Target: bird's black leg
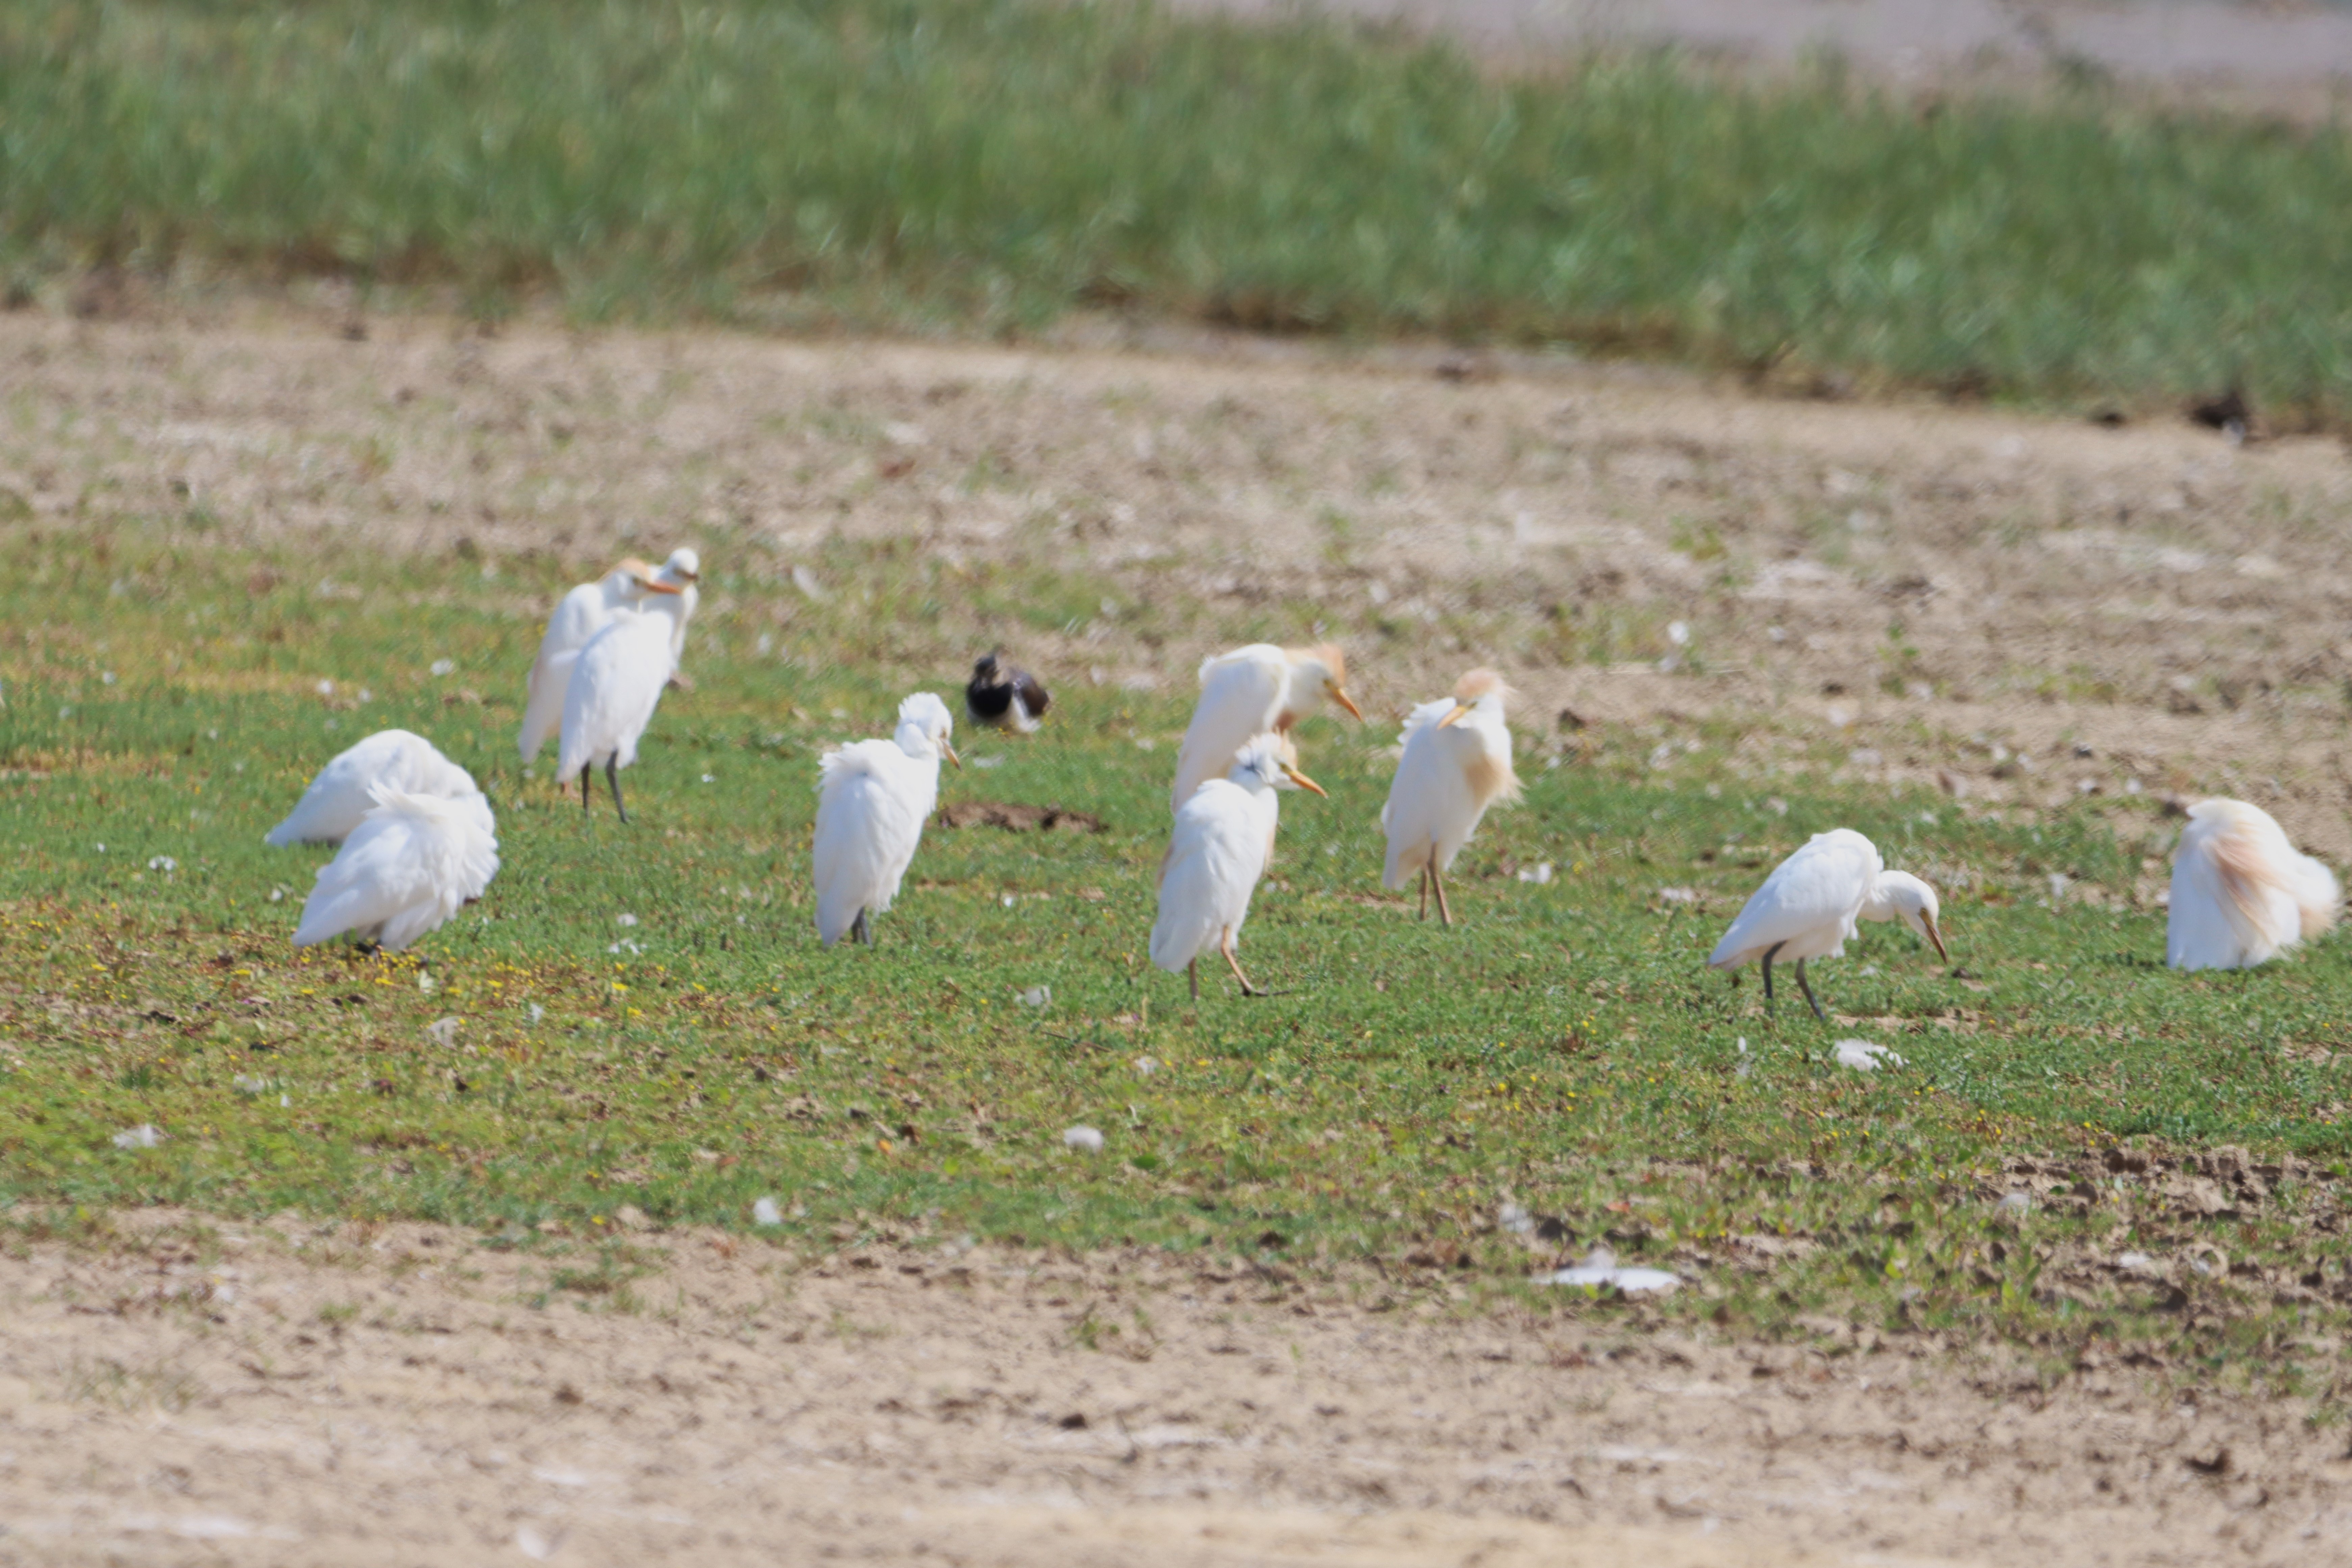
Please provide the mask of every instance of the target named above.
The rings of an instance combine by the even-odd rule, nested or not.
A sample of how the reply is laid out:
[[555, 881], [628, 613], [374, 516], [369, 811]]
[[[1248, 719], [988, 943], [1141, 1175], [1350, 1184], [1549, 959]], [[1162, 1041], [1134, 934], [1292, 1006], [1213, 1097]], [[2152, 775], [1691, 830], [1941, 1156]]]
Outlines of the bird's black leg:
[[861, 908], [853, 924], [852, 931], [859, 942], [870, 948], [875, 945], [866, 909]]
[[1784, 943], [1776, 943], [1764, 953], [1761, 962], [1764, 992], [1768, 1005], [1768, 1010], [1771, 1008], [1775, 1000], [1771, 973], [1773, 960]]
[[621, 787], [617, 782], [616, 752], [614, 757], [608, 758], [606, 768], [608, 783], [621, 824], [626, 825], [628, 820], [623, 802]]
[[590, 805], [590, 790], [593, 763], [583, 763], [580, 778], [583, 794], [583, 813], [588, 812]]
[[1826, 1022], [1826, 1016], [1811, 991], [1805, 973], [1804, 960], [1797, 960], [1796, 972], [1800, 985], [1817, 1019]]
[[1188, 963], [1188, 978], [1192, 1001], [1197, 1002], [1199, 997], [1197, 958]]

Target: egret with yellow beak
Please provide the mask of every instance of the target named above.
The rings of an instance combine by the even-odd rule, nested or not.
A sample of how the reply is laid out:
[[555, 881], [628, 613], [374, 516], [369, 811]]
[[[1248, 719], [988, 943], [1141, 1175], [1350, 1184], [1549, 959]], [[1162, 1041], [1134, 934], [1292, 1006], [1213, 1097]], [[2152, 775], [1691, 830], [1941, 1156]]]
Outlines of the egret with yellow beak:
[[1388, 842], [1382, 885], [1396, 891], [1418, 873], [1422, 918], [1425, 918], [1433, 887], [1443, 923], [1452, 924], [1443, 878], [1492, 804], [1517, 800], [1520, 788], [1513, 768], [1513, 744], [1504, 714], [1508, 689], [1496, 671], [1480, 668], [1463, 676], [1452, 698], [1421, 704], [1408, 717], [1402, 734], [1402, 752], [1381, 817]]
[[1239, 966], [1235, 945], [1255, 890], [1270, 857], [1278, 820], [1278, 791], [1293, 789], [1327, 793], [1297, 768], [1295, 747], [1282, 735], [1268, 731], [1246, 742], [1223, 777], [1204, 782], [1177, 814], [1171, 841], [1160, 870], [1158, 913], [1149, 950], [1153, 964], [1169, 973], [1186, 973], [1192, 999], [1198, 1000], [1197, 959], [1212, 948], [1225, 959], [1244, 995], [1264, 995]]

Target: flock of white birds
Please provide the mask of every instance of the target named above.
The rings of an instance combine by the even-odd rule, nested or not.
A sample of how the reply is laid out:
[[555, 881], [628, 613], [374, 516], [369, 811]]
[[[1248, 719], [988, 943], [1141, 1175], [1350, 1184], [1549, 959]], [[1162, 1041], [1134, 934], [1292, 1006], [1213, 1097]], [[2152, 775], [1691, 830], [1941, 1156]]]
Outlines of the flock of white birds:
[[[1237, 939], [1276, 843], [1280, 792], [1323, 790], [1302, 773], [1292, 730], [1328, 700], [1363, 719], [1345, 689], [1345, 658], [1335, 646], [1292, 650], [1261, 643], [1207, 658], [1199, 668], [1201, 694], [1179, 753], [1150, 956], [1160, 969], [1185, 974], [1197, 999], [1199, 959], [1221, 956], [1244, 994], [1265, 994], [1241, 969]], [[493, 813], [471, 776], [419, 735], [387, 730], [334, 757], [267, 842], [340, 845], [319, 875], [292, 941], [299, 947], [348, 933], [394, 951], [420, 939], [484, 892], [499, 867]], [[681, 548], [657, 568], [635, 559], [566, 595], [551, 618], [530, 677], [519, 748], [526, 764], [555, 736], [559, 780], [579, 779], [585, 810], [593, 771], [602, 765], [620, 820], [627, 822], [619, 782], [677, 668], [697, 600], [699, 558]], [[818, 935], [827, 948], [846, 935], [871, 945], [873, 919], [891, 907], [937, 802], [941, 759], [956, 763], [952, 714], [939, 695], [921, 691], [902, 701], [894, 736], [845, 744], [822, 757], [813, 857]], [[2335, 874], [2294, 847], [2270, 815], [2243, 801], [2213, 799], [2192, 805], [2175, 856], [2168, 911], [2168, 963], [2182, 970], [2258, 966], [2333, 925], [2342, 900]], [[1502, 678], [1481, 668], [1464, 676], [1451, 697], [1416, 706], [1403, 723], [1400, 761], [1381, 820], [1388, 841], [1382, 882], [1392, 891], [1417, 881], [1423, 919], [1433, 892], [1442, 922], [1453, 923], [1444, 877], [1489, 807], [1518, 797]], [[1805, 972], [1807, 961], [1839, 956], [1862, 921], [1901, 921], [1948, 961], [1936, 890], [1919, 877], [1890, 868], [1866, 837], [1842, 827], [1817, 835], [1780, 863], [1749, 899], [1707, 961], [1717, 970], [1759, 964], [1769, 1005], [1775, 963], [1790, 963], [1812, 1012], [1824, 1016]], [[1033, 731], [1049, 701], [1041, 684], [988, 655], [967, 694], [967, 712], [982, 722]]]

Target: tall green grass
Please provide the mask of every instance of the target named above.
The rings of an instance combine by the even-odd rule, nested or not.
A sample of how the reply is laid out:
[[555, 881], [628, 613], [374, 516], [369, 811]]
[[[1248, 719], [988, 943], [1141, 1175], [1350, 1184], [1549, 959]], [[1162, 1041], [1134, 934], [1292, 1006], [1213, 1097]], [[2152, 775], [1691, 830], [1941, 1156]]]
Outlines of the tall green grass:
[[377, 283], [453, 286], [486, 311], [546, 294], [589, 320], [621, 313], [1023, 329], [1083, 301], [1275, 328], [1571, 342], [1754, 366], [1785, 363], [1958, 389], [2142, 399], [2242, 384], [2275, 412], [2336, 420], [2352, 402], [2352, 273], [2342, 250], [2352, 159], [2344, 133], [2136, 109], [2088, 96], [1962, 99], [1927, 108], [1828, 77], [1792, 86], [1727, 86], [1657, 58], [1598, 60], [1498, 79], [1445, 47], [1369, 37], [1329, 24], [1184, 21], [1132, 5], [1034, 5], [1013, 0], [721, 0], [693, 5], [523, 0], [280, 5], [23, 2], [0, 13], [0, 259], [24, 285], [87, 266], [341, 274]]

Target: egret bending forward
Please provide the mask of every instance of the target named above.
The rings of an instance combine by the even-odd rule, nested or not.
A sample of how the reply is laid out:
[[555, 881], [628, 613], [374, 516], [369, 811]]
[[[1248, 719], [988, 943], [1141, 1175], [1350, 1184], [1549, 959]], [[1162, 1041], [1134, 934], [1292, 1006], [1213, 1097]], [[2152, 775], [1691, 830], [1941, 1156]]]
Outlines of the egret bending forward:
[[870, 917], [888, 910], [919, 844], [923, 826], [937, 802], [940, 757], [961, 766], [949, 739], [953, 726], [949, 710], [937, 694], [912, 694], [901, 703], [894, 739], [855, 742], [822, 757], [814, 851], [817, 926], [823, 946], [831, 947], [846, 932], [871, 947]]
[[1732, 971], [1760, 959], [1767, 1003], [1773, 1001], [1772, 965], [1776, 959], [1794, 960], [1799, 984], [1817, 1018], [1826, 1016], [1809, 985], [1804, 966], [1808, 959], [1843, 955], [1843, 942], [1854, 935], [1858, 920], [1901, 921], [1934, 945], [1941, 959], [1949, 960], [1938, 927], [1939, 902], [1934, 889], [1915, 875], [1885, 869], [1879, 852], [1863, 834], [1842, 828], [1817, 835], [1781, 863], [1747, 903], [1708, 960], [1711, 968]]
[[372, 734], [337, 755], [320, 771], [288, 817], [267, 835], [264, 842], [279, 847], [299, 843], [341, 844], [379, 803], [372, 792], [378, 785], [399, 792], [453, 799], [481, 798], [474, 778], [420, 735], [396, 729]]
[[1149, 947], [1152, 962], [1165, 972], [1188, 973], [1192, 998], [1198, 999], [1197, 959], [1213, 946], [1225, 959], [1245, 995], [1265, 994], [1252, 984], [1237, 962], [1235, 943], [1255, 887], [1269, 859], [1278, 820], [1277, 790], [1300, 787], [1324, 795], [1322, 788], [1297, 770], [1291, 743], [1279, 734], [1265, 733], [1246, 743], [1224, 778], [1206, 781], [1178, 813], [1170, 847], [1160, 868], [1158, 914]]
[[2253, 967], [2332, 927], [2342, 900], [2336, 879], [2326, 866], [2296, 850], [2276, 820], [2256, 806], [2229, 798], [2194, 804], [2175, 856], [2168, 917], [2168, 964], [2183, 970]]
[[1442, 922], [1452, 924], [1442, 878], [1492, 803], [1517, 800], [1520, 788], [1513, 769], [1512, 742], [1503, 710], [1508, 691], [1498, 674], [1481, 668], [1462, 677], [1452, 699], [1420, 704], [1408, 718], [1402, 734], [1403, 752], [1381, 819], [1389, 839], [1382, 885], [1400, 891], [1408, 877], [1420, 873], [1420, 918], [1426, 918], [1431, 889], [1434, 886]]
[[1171, 811], [1181, 813], [1204, 782], [1224, 778], [1242, 749], [1265, 731], [1286, 733], [1300, 720], [1310, 715], [1328, 696], [1360, 721], [1363, 715], [1344, 689], [1345, 662], [1341, 650], [1332, 644], [1307, 649], [1285, 649], [1270, 644], [1252, 645], [1203, 660], [1199, 672], [1202, 693], [1181, 744], [1171, 797]]
[[296, 947], [312, 945], [349, 931], [388, 950], [398, 951], [442, 924], [469, 900], [479, 897], [499, 867], [492, 816], [479, 794], [462, 799], [408, 793], [379, 784], [373, 787], [373, 805], [317, 877], [292, 942]]

